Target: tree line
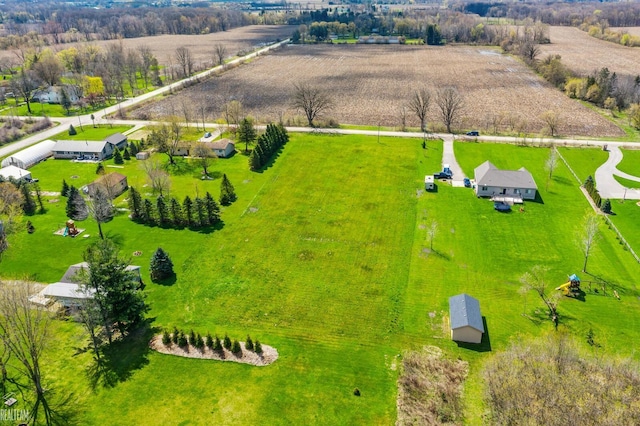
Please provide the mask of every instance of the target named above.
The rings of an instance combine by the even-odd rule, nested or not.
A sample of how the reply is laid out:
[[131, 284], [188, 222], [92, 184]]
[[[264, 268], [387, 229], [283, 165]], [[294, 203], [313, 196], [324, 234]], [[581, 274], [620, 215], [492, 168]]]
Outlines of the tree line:
[[249, 166], [252, 171], [257, 171], [267, 164], [271, 159], [286, 143], [289, 139], [287, 132], [283, 125], [271, 123], [267, 125], [266, 130], [258, 139], [256, 144], [249, 157]]
[[[242, 355], [242, 347], [240, 343], [237, 339], [232, 340], [226, 333], [222, 340], [216, 334], [214, 338], [209, 332], [204, 336], [191, 330], [188, 334], [174, 326], [172, 333], [165, 329], [162, 335], [162, 342], [167, 348], [175, 345], [186, 350], [191, 346], [201, 351], [208, 349], [222, 354], [224, 349], [231, 351], [235, 355]], [[244, 345], [245, 350], [252, 351], [258, 354], [262, 354], [263, 350], [262, 345], [259, 340], [253, 341], [248, 334]]]

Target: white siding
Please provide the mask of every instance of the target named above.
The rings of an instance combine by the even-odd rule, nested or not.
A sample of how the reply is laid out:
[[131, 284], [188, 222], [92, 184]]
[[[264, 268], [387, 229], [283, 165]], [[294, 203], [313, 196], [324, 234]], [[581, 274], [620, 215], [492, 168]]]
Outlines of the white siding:
[[466, 326], [451, 330], [451, 334], [452, 340], [461, 342], [474, 343], [481, 343], [483, 333], [476, 329], [470, 326]]

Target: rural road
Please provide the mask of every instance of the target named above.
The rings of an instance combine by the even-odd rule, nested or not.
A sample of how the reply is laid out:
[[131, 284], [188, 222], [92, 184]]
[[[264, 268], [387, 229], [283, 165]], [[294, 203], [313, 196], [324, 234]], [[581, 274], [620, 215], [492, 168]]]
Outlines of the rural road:
[[623, 158], [623, 154], [618, 145], [608, 147], [609, 155], [607, 161], [598, 168], [595, 173], [595, 179], [598, 190], [602, 198], [619, 199], [629, 199], [640, 200], [640, 189], [626, 188], [615, 179], [614, 175], [638, 182], [640, 182], [640, 178], [623, 172], [617, 169], [617, 166]]

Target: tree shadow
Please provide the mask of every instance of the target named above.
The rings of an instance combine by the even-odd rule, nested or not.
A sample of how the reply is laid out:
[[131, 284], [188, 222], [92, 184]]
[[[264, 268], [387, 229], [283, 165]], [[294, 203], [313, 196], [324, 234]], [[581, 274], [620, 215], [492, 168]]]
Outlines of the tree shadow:
[[100, 385], [106, 388], [113, 388], [119, 383], [126, 381], [132, 376], [133, 372], [142, 368], [148, 364], [148, 355], [150, 351], [149, 342], [154, 335], [159, 332], [159, 328], [150, 326], [154, 319], [146, 319], [141, 326], [130, 334], [107, 345], [100, 350], [100, 360], [93, 358], [93, 362], [87, 367], [86, 371], [91, 387], [95, 390]]
[[435, 249], [431, 250], [431, 252], [433, 255], [445, 260], [450, 261], [451, 259], [451, 257], [447, 254], [443, 252], [442, 252]]
[[161, 280], [153, 281], [152, 282], [159, 285], [164, 286], [172, 286], [177, 280], [177, 276], [174, 272], [171, 276]]
[[168, 163], [165, 166], [166, 170], [171, 174], [176, 175], [184, 175], [193, 173], [197, 166], [196, 166], [186, 159], [181, 157], [176, 157], [178, 158], [174, 158], [174, 164]]
[[552, 179], [553, 181], [565, 186], [572, 186], [574, 183], [574, 181], [562, 176], [553, 176]]
[[284, 146], [286, 146], [286, 144], [285, 144], [276, 151], [265, 165], [263, 165], [260, 169], [255, 172], [258, 173], [262, 173], [272, 167], [277, 159], [281, 154], [283, 150]]
[[486, 317], [482, 316], [483, 325], [485, 332], [483, 333], [481, 342], [479, 344], [462, 342], [456, 342], [459, 348], [471, 350], [477, 352], [491, 352], [492, 350], [489, 330], [487, 324]]

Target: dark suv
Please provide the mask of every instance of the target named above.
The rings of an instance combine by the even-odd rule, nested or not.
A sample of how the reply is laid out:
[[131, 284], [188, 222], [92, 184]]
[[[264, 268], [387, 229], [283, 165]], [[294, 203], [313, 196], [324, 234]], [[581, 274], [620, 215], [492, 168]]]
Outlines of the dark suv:
[[479, 136], [479, 131], [471, 131], [466, 133], [466, 136]]

